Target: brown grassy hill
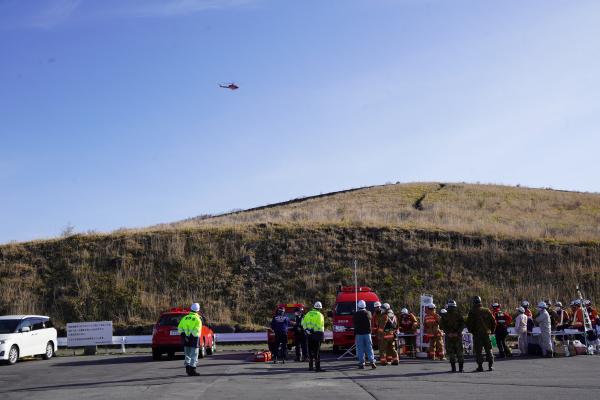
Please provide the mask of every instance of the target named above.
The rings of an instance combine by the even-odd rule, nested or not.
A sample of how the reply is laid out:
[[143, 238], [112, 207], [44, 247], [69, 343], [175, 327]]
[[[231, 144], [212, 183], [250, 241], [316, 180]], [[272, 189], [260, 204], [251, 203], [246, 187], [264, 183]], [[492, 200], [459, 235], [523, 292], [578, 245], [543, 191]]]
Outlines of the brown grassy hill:
[[491, 185], [428, 183], [412, 183], [370, 187], [311, 197], [263, 207], [216, 216], [205, 216], [159, 226], [164, 229], [221, 226], [260, 223], [306, 223], [349, 224], [369, 226], [401, 227], [411, 229], [434, 229], [471, 234], [498, 235], [505, 237], [548, 239], [571, 242], [589, 241], [600, 242], [600, 194], [568, 192], [545, 189], [536, 189]]
[[275, 303], [298, 301], [310, 303], [319, 298], [328, 307], [332, 306], [337, 285], [351, 282], [353, 258], [359, 261], [361, 283], [372, 286], [396, 308], [405, 305], [415, 307], [420, 293], [429, 292], [439, 301], [452, 297], [464, 305], [473, 294], [483, 295], [484, 301], [498, 300], [513, 308], [523, 298], [535, 301], [545, 298], [568, 300], [574, 296], [574, 286], [579, 282], [590, 299], [600, 300], [600, 243], [598, 231], [600, 195], [478, 185], [407, 184], [382, 186], [317, 197], [259, 209], [143, 230], [100, 235], [77, 235], [61, 239], [0, 245], [0, 314], [30, 312], [50, 314], [61, 322], [110, 319], [121, 325], [149, 325], [161, 309], [198, 300], [212, 320], [223, 324], [264, 325]]

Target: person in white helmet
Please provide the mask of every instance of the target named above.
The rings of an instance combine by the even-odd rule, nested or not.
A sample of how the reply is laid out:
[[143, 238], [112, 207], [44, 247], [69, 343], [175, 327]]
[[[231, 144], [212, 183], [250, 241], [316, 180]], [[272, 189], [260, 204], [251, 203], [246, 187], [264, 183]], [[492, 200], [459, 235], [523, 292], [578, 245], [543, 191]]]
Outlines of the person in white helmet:
[[519, 307], [515, 310], [517, 311], [517, 315], [515, 318], [515, 330], [518, 336], [518, 347], [520, 352], [520, 356], [525, 356], [528, 352], [527, 327], [527, 322], [528, 318], [523, 307]]
[[325, 372], [320, 366], [320, 347], [324, 337], [324, 315], [321, 313], [322, 307], [321, 301], [317, 301], [314, 305], [312, 310], [307, 313], [302, 321], [302, 326], [308, 335], [309, 367], [309, 371], [313, 371], [313, 364], [314, 364], [316, 372]]
[[407, 351], [409, 355], [414, 358], [416, 355], [416, 334], [419, 324], [417, 317], [406, 308], [402, 308], [399, 320], [399, 330], [400, 334], [404, 337], [405, 345]]
[[537, 304], [538, 314], [535, 320], [539, 327], [541, 331], [540, 340], [540, 346], [544, 357], [553, 357], [553, 348], [551, 334], [551, 323], [550, 316], [547, 310], [547, 304], [543, 301]]
[[359, 369], [364, 369], [365, 363], [365, 354], [372, 369], [376, 368], [372, 343], [371, 332], [371, 321], [372, 317], [370, 312], [366, 308], [366, 302], [363, 300], [359, 300], [357, 304], [358, 311], [353, 314], [353, 324], [354, 328], [356, 349], [359, 365]]
[[199, 376], [196, 370], [200, 345], [200, 335], [202, 328], [202, 321], [199, 315], [200, 307], [198, 303], [193, 303], [190, 308], [191, 312], [181, 319], [178, 325], [178, 331], [181, 336], [184, 347], [186, 373], [190, 376]]
[[377, 337], [379, 320], [382, 312], [381, 307], [382, 306], [381, 302], [377, 301], [375, 302], [374, 303], [374, 310], [372, 316], [371, 324], [372, 334], [376, 335]]

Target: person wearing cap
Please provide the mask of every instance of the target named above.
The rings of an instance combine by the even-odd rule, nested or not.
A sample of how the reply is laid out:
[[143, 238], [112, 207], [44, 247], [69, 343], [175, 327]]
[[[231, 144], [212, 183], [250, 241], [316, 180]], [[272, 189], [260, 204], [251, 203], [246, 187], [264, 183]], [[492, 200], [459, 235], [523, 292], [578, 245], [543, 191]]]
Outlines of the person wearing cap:
[[458, 360], [459, 372], [464, 372], [464, 353], [462, 333], [465, 327], [465, 322], [463, 317], [457, 308], [457, 303], [453, 300], [449, 300], [447, 304], [447, 313], [441, 316], [440, 327], [445, 332], [446, 350], [451, 366], [451, 372], [457, 372], [456, 363]]
[[181, 320], [178, 325], [178, 331], [182, 338], [184, 349], [185, 359], [184, 363], [186, 370], [187, 376], [197, 376], [201, 375], [196, 370], [200, 345], [200, 334], [202, 327], [202, 321], [199, 315], [200, 307], [198, 303], [193, 303], [190, 308], [191, 311], [185, 316]]
[[290, 321], [288, 317], [285, 312], [285, 307], [279, 307], [276, 312], [275, 316], [273, 316], [271, 323], [271, 328], [275, 334], [276, 346], [276, 354], [273, 355], [273, 363], [276, 364], [278, 360], [285, 364], [287, 356], [288, 329], [290, 325]]
[[404, 338], [405, 344], [409, 351], [412, 358], [414, 358], [416, 353], [416, 333], [419, 326], [417, 317], [406, 308], [402, 308], [399, 320], [399, 331], [401, 335], [407, 335]]
[[547, 311], [547, 303], [543, 302], [538, 303], [538, 314], [535, 320], [541, 331], [540, 340], [540, 345], [543, 357], [553, 357], [553, 349], [551, 333], [551, 322], [549, 313]]
[[321, 313], [322, 307], [321, 301], [317, 301], [314, 305], [312, 310], [305, 315], [302, 321], [302, 326], [304, 330], [308, 335], [309, 368], [309, 371], [313, 371], [313, 364], [316, 372], [325, 372], [320, 366], [320, 348], [321, 344], [324, 339], [324, 315]]
[[429, 336], [428, 358], [433, 360], [437, 359], [442, 360], [444, 359], [443, 339], [443, 333], [440, 329], [440, 315], [436, 311], [436, 305], [430, 302], [427, 306], [424, 318], [424, 333]]
[[294, 336], [295, 351], [296, 355], [295, 361], [300, 362], [300, 361], [304, 362], [308, 360], [307, 343], [307, 338], [305, 333], [302, 327], [302, 321], [304, 317], [304, 307], [297, 307], [295, 310], [295, 316], [294, 321], [292, 321]]
[[581, 306], [581, 300], [577, 299], [572, 302], [572, 317], [571, 328], [581, 330], [579, 331], [584, 331], [584, 325], [583, 310]]
[[353, 323], [357, 356], [359, 364], [359, 369], [364, 369], [365, 363], [365, 354], [371, 366], [374, 370], [376, 368], [372, 343], [371, 330], [371, 325], [372, 315], [366, 308], [366, 302], [363, 300], [359, 300], [357, 304], [358, 309], [353, 315]]
[[495, 335], [499, 352], [498, 357], [499, 358], [511, 357], [512, 355], [510, 348], [506, 343], [506, 339], [508, 336], [508, 328], [512, 322], [512, 318], [508, 312], [501, 310], [501, 305], [496, 302], [492, 304], [492, 312], [495, 319], [496, 323]]
[[558, 300], [555, 304], [554, 310], [557, 315], [557, 324], [556, 329], [558, 330], [562, 330], [566, 328], [568, 328], [569, 324], [570, 317], [568, 311], [563, 308], [563, 304], [559, 301]]
[[386, 313], [381, 321], [382, 337], [382, 346], [380, 349], [380, 362], [383, 366], [391, 364], [394, 365], [398, 365], [399, 363], [398, 353], [396, 349], [396, 341], [397, 319], [389, 304], [385, 303], [384, 307], [386, 311]]
[[486, 357], [488, 364], [488, 370], [492, 372], [494, 360], [492, 350], [492, 346], [490, 338], [490, 334], [494, 332], [496, 327], [496, 323], [491, 311], [487, 308], [482, 306], [482, 299], [478, 296], [474, 296], [472, 303], [472, 307], [469, 313], [466, 321], [466, 325], [469, 331], [473, 336], [473, 346], [477, 364], [478, 366], [475, 372], [483, 372], [483, 359], [482, 350], [485, 349]]
[[515, 330], [518, 336], [518, 347], [520, 352], [520, 356], [525, 356], [528, 352], [527, 326], [527, 322], [528, 318], [525, 314], [525, 308], [521, 307], [516, 308], [517, 314], [515, 318]]

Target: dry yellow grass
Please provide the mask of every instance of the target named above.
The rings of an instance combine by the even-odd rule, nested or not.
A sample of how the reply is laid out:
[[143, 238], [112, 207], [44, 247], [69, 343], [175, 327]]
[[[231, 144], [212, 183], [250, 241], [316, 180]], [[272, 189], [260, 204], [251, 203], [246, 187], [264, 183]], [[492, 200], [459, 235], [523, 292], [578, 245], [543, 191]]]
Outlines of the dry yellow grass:
[[481, 234], [520, 238], [553, 240], [568, 242], [600, 242], [600, 194], [557, 191], [546, 189], [535, 189], [494, 185], [427, 183], [407, 183], [372, 187], [328, 195], [312, 197], [282, 204], [206, 218], [196, 218], [155, 227], [161, 229], [231, 226], [260, 223], [333, 223], [399, 227], [413, 229], [432, 229], [472, 234]]

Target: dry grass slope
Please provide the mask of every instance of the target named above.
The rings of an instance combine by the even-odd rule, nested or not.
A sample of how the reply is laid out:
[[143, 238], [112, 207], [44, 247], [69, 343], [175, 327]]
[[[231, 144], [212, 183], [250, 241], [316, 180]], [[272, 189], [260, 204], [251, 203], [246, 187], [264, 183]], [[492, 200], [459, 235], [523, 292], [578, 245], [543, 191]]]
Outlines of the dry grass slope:
[[218, 216], [193, 219], [171, 224], [161, 225], [161, 229], [227, 226], [261, 223], [304, 223], [344, 224], [389, 227], [395, 226], [410, 229], [431, 229], [470, 234], [496, 235], [507, 237], [554, 240], [562, 242], [600, 242], [600, 194], [567, 192], [544, 189], [535, 189], [490, 185], [429, 183], [411, 183], [379, 186], [321, 196], [317, 196], [292, 202]]

